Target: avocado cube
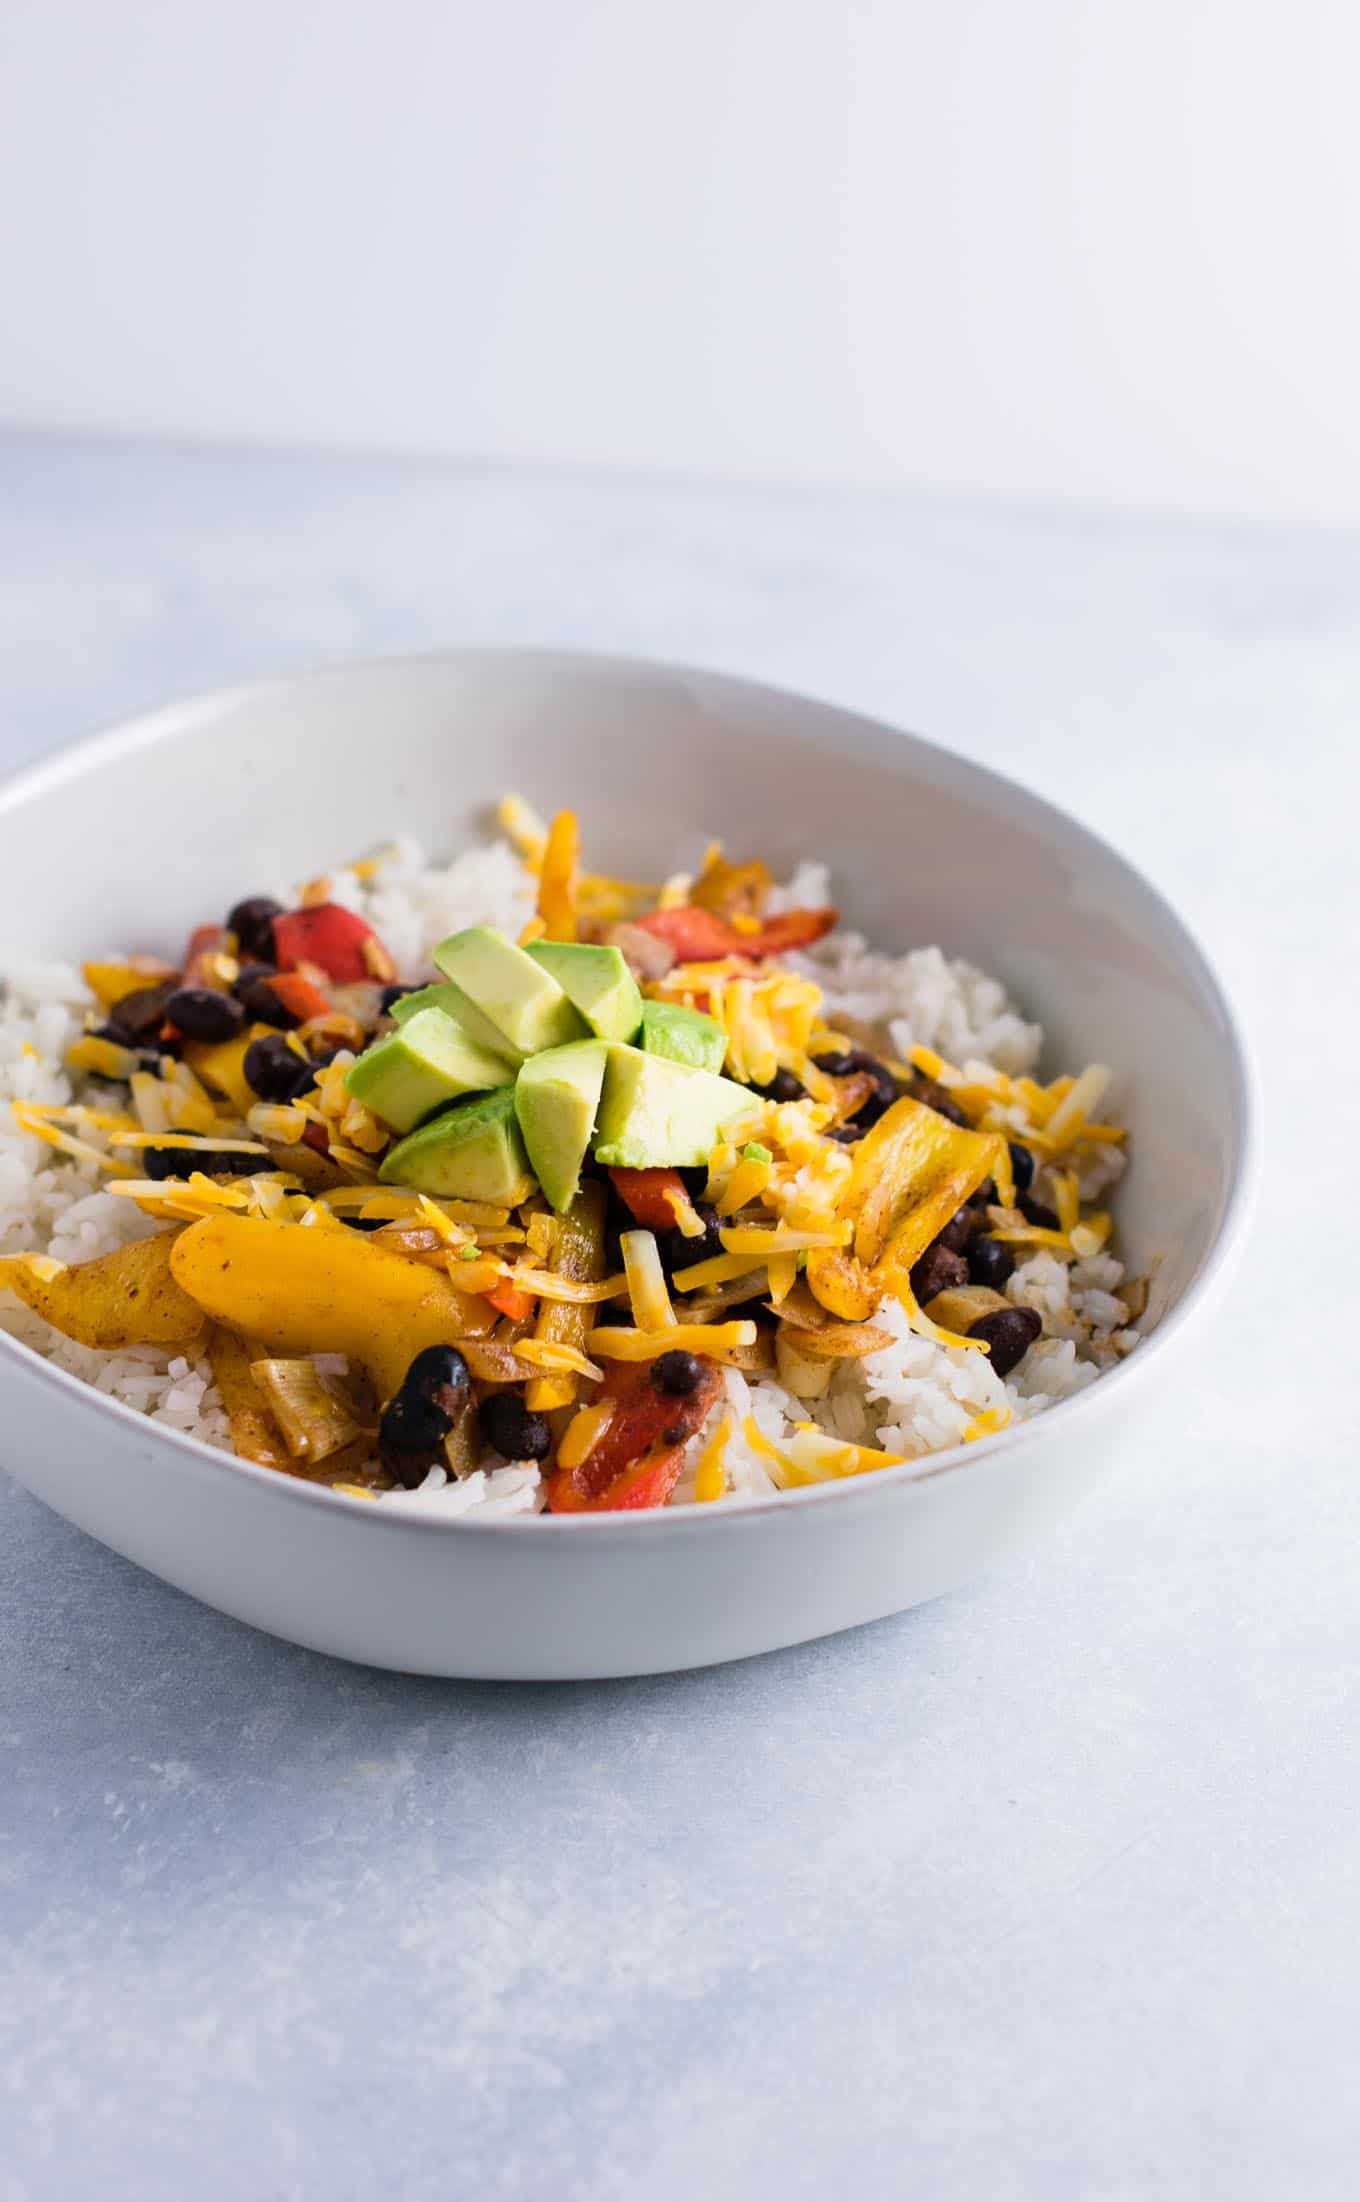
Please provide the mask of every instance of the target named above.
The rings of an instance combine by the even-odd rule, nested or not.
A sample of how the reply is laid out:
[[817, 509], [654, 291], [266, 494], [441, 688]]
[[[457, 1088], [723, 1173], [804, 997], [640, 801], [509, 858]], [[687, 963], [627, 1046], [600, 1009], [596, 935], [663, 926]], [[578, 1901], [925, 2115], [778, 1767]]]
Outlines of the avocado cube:
[[522, 1066], [515, 1085], [515, 1109], [530, 1162], [546, 1198], [557, 1212], [566, 1211], [578, 1191], [581, 1167], [593, 1134], [609, 1050], [605, 1041], [596, 1039], [538, 1053]]
[[408, 1135], [385, 1155], [379, 1174], [383, 1181], [440, 1196], [473, 1200], [509, 1208], [530, 1196], [534, 1183], [514, 1109], [514, 1086], [509, 1085], [454, 1105]]
[[710, 1016], [682, 1005], [649, 1000], [643, 1006], [640, 1044], [644, 1051], [714, 1073], [721, 1071], [727, 1048], [727, 1036], [723, 1026]]
[[524, 1057], [586, 1036], [586, 1024], [554, 977], [504, 934], [488, 927], [472, 927], [450, 937], [437, 948], [434, 959], [440, 970]]
[[715, 1075], [630, 1046], [611, 1043], [598, 1119], [595, 1155], [606, 1166], [638, 1168], [694, 1166], [706, 1162], [726, 1125], [759, 1105], [748, 1089]]
[[399, 1026], [430, 1007], [438, 1008], [457, 1022], [471, 1040], [484, 1049], [501, 1056], [509, 1072], [516, 1070], [525, 1055], [481, 1012], [459, 986], [446, 981], [433, 983], [398, 999], [390, 1013]]
[[397, 1031], [371, 1045], [353, 1064], [344, 1079], [348, 1091], [398, 1132], [405, 1133], [434, 1110], [467, 1093], [488, 1090], [505, 1082], [506, 1066], [502, 1059], [477, 1046], [441, 1009], [429, 1008], [408, 1019]]
[[604, 1040], [634, 1041], [644, 1014], [640, 992], [626, 961], [618, 947], [569, 942], [535, 941], [524, 952], [555, 979], [593, 1032]]

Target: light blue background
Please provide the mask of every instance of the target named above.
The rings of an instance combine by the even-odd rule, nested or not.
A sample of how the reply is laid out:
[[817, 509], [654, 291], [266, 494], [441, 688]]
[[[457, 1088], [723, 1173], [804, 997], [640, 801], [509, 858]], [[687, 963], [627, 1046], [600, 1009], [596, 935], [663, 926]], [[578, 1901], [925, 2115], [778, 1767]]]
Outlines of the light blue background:
[[251, 1633], [162, 1587], [0, 1483], [0, 2193], [6, 2201], [496, 2197], [579, 2202], [928, 2197], [1034, 2202], [1350, 2200], [1360, 2133], [1355, 1946], [1360, 1907], [1354, 1225], [1354, 728], [1360, 715], [1360, 545], [1350, 538], [1171, 527], [896, 501], [542, 474], [36, 442], [0, 445], [0, 699], [9, 761], [183, 689], [342, 653], [463, 641], [561, 642], [671, 654], [806, 687], [913, 725], [1025, 776], [1130, 850], [1203, 929], [1261, 1036], [1273, 1141], [1251, 1266], [1153, 1411], [1140, 1460], [1029, 1561], [920, 1612], [818, 1645], [708, 1674], [559, 1689], [418, 1682], [338, 1666]]

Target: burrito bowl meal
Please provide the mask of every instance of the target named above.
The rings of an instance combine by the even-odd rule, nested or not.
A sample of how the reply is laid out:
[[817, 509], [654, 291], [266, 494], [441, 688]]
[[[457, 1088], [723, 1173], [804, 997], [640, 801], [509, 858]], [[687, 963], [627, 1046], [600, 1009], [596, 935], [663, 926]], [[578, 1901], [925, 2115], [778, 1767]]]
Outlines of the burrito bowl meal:
[[986, 1438], [1084, 1388], [1136, 1347], [1148, 1289], [1117, 1260], [1107, 1199], [1127, 1160], [1104, 1064], [1039, 1077], [1042, 1035], [983, 972], [934, 948], [875, 943], [839, 926], [824, 867], [807, 860], [782, 884], [760, 859], [712, 845], [688, 871], [645, 883], [582, 870], [574, 812], [545, 821], [508, 796], [493, 839], [441, 866], [404, 841], [297, 888], [249, 892], [168, 956], [152, 897], [142, 941], [92, 945], [83, 968], [6, 964], [0, 1015], [0, 1324], [27, 1347], [156, 1423], [283, 1474], [437, 1516], [609, 1513], [739, 1502], [900, 1466], [929, 1473], [939, 1452]]

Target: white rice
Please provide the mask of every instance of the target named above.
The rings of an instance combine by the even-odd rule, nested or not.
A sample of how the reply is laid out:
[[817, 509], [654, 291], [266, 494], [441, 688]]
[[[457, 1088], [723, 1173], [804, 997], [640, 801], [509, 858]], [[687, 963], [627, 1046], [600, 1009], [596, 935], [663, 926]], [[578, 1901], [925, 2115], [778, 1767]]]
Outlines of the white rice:
[[[838, 1436], [918, 1460], [961, 1441], [979, 1412], [1005, 1406], [1018, 1421], [1083, 1388], [1138, 1341], [1118, 1291], [1125, 1271], [1107, 1252], [1070, 1266], [1041, 1251], [1018, 1266], [1006, 1289], [1012, 1302], [1040, 1310], [1046, 1332], [1005, 1382], [976, 1350], [942, 1348], [910, 1332], [897, 1301], [887, 1301], [876, 1318], [894, 1342], [869, 1358], [843, 1363], [815, 1417]], [[158, 1228], [130, 1202], [110, 1195], [95, 1167], [65, 1158], [15, 1126], [6, 1103], [16, 1100], [62, 1103], [74, 1098], [64, 1060], [90, 1000], [79, 971], [30, 963], [0, 966], [0, 1253], [44, 1251], [65, 1262], [85, 1261]], [[1043, 1031], [1020, 1016], [996, 980], [931, 946], [894, 957], [872, 951], [857, 933], [838, 932], [796, 963], [824, 988], [826, 1021], [897, 1057], [922, 1044], [953, 1060], [1021, 1074], [1040, 1060]], [[432, 948], [451, 931], [479, 922], [517, 933], [533, 909], [533, 887], [514, 852], [504, 843], [431, 867], [417, 844], [404, 839], [368, 879], [346, 870], [332, 875], [331, 895], [367, 916], [408, 978], [433, 974]], [[0, 1327], [69, 1372], [162, 1424], [231, 1451], [228, 1422], [206, 1360], [147, 1346], [106, 1354], [69, 1342], [7, 1292], [0, 1292]], [[731, 1412], [734, 1427], [724, 1458], [731, 1505], [775, 1490], [765, 1463], [743, 1434], [747, 1417], [776, 1446], [811, 1410], [774, 1381], [728, 1371], [717, 1415]], [[486, 1467], [457, 1482], [435, 1468], [418, 1491], [383, 1493], [379, 1502], [428, 1516], [532, 1514], [544, 1501], [538, 1469], [526, 1463]], [[826, 867], [805, 862], [773, 899], [776, 909], [830, 901]], [[1120, 1173], [1123, 1153], [1106, 1148], [1081, 1176], [1083, 1197], [1092, 1198]], [[706, 1430], [692, 1442], [673, 1504], [690, 1502]], [[103, 1090], [86, 1082], [82, 1097], [97, 1102]]]

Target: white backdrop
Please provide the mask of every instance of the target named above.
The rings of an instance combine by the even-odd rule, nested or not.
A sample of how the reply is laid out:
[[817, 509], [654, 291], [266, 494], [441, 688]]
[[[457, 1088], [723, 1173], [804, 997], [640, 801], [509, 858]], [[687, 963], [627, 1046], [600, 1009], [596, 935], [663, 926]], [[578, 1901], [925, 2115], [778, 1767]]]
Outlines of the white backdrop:
[[1360, 9], [1350, 0], [342, 0], [2, 0], [0, 21], [0, 420], [443, 450], [1199, 508], [1360, 515], [1360, 318], [1355, 304], [1360, 192]]

